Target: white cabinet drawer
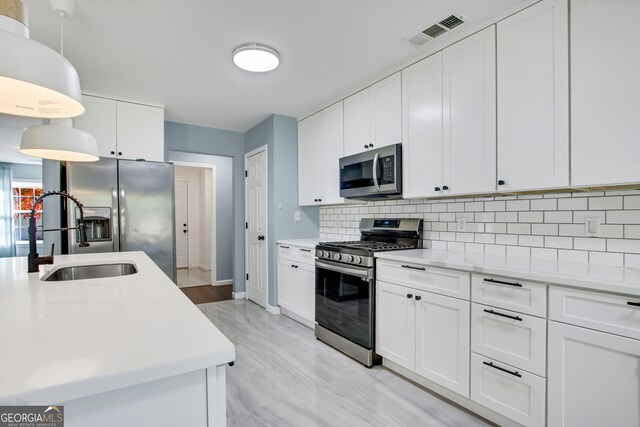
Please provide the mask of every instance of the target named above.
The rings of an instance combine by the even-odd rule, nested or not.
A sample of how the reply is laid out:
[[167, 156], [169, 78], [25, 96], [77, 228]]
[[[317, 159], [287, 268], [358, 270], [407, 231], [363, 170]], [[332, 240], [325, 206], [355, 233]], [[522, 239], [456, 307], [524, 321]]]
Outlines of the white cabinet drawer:
[[472, 301], [484, 304], [503, 308], [516, 311], [523, 313], [540, 317], [546, 317], [546, 285], [514, 279], [482, 275], [472, 274]]
[[521, 371], [516, 368], [476, 354], [471, 352], [471, 399], [476, 402], [525, 426], [545, 426], [545, 379], [529, 373]]
[[278, 258], [281, 258], [303, 263], [310, 264], [314, 264], [315, 258], [315, 251], [316, 250], [287, 244], [278, 244]]
[[546, 345], [546, 320], [539, 318], [488, 306], [473, 303], [472, 308], [471, 326], [472, 324], [471, 345], [472, 351], [544, 377], [545, 373]]
[[558, 321], [616, 334], [640, 340], [640, 298], [627, 297], [602, 293], [571, 289], [559, 287], [551, 287], [549, 298], [549, 318]]
[[417, 289], [444, 295], [451, 296], [463, 299], [469, 299], [470, 293], [470, 278], [468, 273], [417, 264], [399, 262], [384, 260], [376, 260], [376, 276], [378, 280], [399, 284]]

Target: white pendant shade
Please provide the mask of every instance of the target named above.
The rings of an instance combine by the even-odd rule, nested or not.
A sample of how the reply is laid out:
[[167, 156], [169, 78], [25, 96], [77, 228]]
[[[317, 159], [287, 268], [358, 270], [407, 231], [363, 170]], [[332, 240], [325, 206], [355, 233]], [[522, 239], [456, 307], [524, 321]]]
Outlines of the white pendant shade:
[[99, 160], [97, 142], [94, 136], [87, 132], [70, 127], [70, 119], [66, 119], [69, 121], [62, 125], [53, 124], [47, 125], [36, 125], [26, 128], [23, 133], [20, 150], [23, 154], [48, 159], [63, 161], [67, 161], [86, 162]]
[[[81, 103], [81, 90], [78, 75], [71, 63], [58, 53], [46, 46], [14, 32], [5, 25], [0, 25], [0, 113], [20, 116], [42, 118], [64, 118], [75, 117], [83, 114], [85, 110]], [[6, 23], [7, 19], [5, 16], [2, 23]]]
[[270, 71], [278, 67], [280, 61], [279, 58], [279, 53], [275, 50], [266, 46], [253, 43], [249, 43], [238, 47], [233, 52], [233, 61], [235, 65], [242, 69], [253, 72], [265, 72]]

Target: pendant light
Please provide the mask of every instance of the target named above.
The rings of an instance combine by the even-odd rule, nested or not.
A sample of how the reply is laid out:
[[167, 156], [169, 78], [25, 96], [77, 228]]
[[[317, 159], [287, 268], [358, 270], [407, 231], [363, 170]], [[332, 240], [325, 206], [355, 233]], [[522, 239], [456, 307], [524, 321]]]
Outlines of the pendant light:
[[81, 103], [81, 90], [77, 72], [69, 61], [52, 49], [29, 38], [29, 30], [27, 26], [27, 12], [21, 0], [0, 0], [0, 95], [0, 113], [20, 116], [42, 118], [60, 118], [75, 117], [83, 114], [85, 110]]
[[254, 72], [265, 72], [273, 70], [279, 66], [280, 58], [279, 53], [274, 49], [267, 46], [255, 43], [249, 43], [236, 47], [233, 52], [233, 61], [235, 65], [244, 70]]
[[27, 155], [48, 159], [63, 161], [86, 162], [95, 161], [99, 160], [97, 142], [95, 137], [89, 133], [72, 127], [72, 119], [56, 119], [50, 120], [48, 124], [29, 126], [23, 131], [20, 152]]
[[[95, 137], [89, 133], [72, 127], [72, 122], [71, 118], [46, 120], [46, 124], [30, 126], [23, 131], [20, 150], [23, 154], [48, 159], [63, 161], [88, 162], [99, 160], [97, 142]], [[64, 54], [63, 19], [72, 14], [74, 6], [74, 0], [51, 0], [51, 5], [54, 11], [60, 16], [61, 48], [60, 58]]]

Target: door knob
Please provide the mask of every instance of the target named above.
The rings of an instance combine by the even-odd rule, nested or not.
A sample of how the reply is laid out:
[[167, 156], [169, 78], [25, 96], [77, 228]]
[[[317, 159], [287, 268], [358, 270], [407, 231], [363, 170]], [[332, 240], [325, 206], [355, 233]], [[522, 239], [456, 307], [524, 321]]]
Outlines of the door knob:
[[261, 240], [265, 240], [265, 236], [263, 235], [259, 235], [257, 239], [260, 241]]

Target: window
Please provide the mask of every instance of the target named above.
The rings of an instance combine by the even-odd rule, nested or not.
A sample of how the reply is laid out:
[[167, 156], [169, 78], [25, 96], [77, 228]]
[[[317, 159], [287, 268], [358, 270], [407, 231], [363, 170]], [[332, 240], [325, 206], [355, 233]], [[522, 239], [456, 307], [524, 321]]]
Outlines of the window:
[[[24, 244], [28, 243], [28, 223], [31, 210], [36, 200], [42, 193], [42, 183], [35, 181], [13, 181], [12, 186], [12, 216], [14, 237], [17, 244]], [[36, 208], [36, 223], [37, 227], [42, 227], [42, 202]], [[42, 230], [36, 231], [36, 239], [38, 243], [42, 243]]]

